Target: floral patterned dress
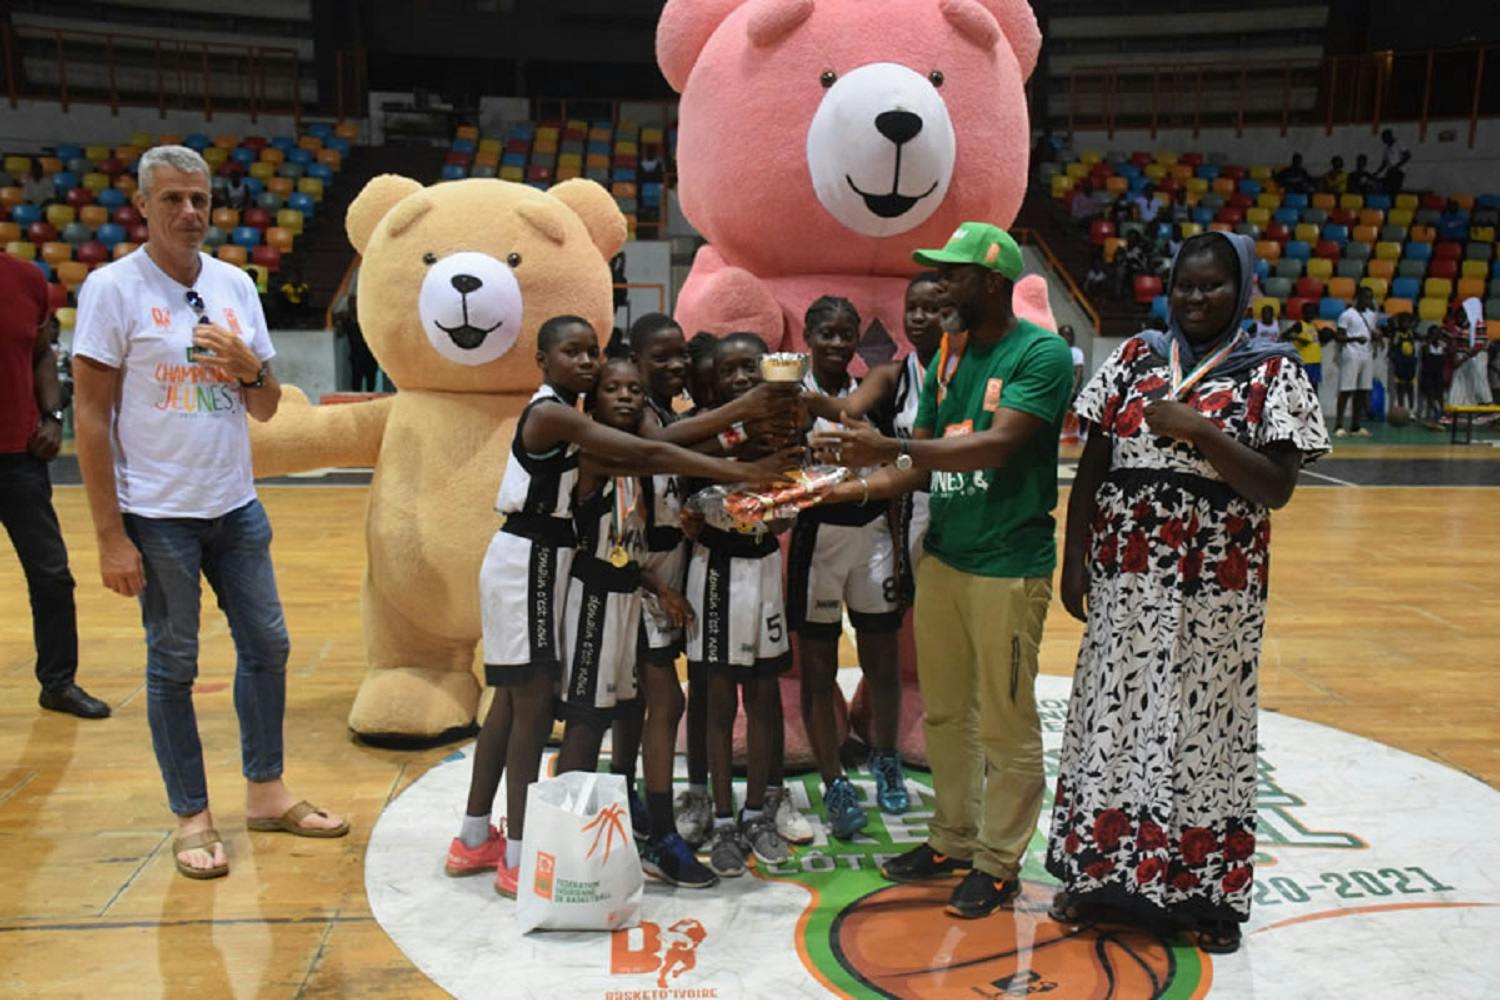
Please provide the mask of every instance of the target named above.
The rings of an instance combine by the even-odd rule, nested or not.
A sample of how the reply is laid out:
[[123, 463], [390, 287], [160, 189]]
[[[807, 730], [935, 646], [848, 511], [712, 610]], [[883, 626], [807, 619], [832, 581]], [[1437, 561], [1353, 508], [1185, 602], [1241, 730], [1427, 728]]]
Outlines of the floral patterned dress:
[[[1111, 468], [1099, 491], [1090, 539], [1088, 621], [1077, 664], [1056, 792], [1046, 867], [1076, 899], [1139, 910], [1164, 911], [1196, 920], [1244, 920], [1249, 914], [1256, 818], [1257, 679], [1269, 569], [1270, 512], [1236, 494], [1194, 446], [1153, 435], [1143, 417], [1146, 403], [1167, 393], [1168, 364], [1135, 337], [1120, 347], [1080, 394], [1075, 409], [1112, 439]], [[1205, 378], [1184, 401], [1251, 448], [1288, 441], [1311, 461], [1329, 449], [1316, 393], [1298, 363], [1276, 356], [1237, 376]]]

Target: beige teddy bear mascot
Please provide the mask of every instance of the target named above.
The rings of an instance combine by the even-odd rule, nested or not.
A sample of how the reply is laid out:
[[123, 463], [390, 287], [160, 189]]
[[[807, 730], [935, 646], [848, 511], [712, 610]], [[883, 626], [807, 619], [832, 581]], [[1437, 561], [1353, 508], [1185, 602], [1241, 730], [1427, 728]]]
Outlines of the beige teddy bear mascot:
[[543, 321], [558, 314], [578, 314], [602, 331], [612, 326], [612, 282], [608, 263], [625, 242], [625, 221], [610, 195], [593, 181], [569, 180], [544, 191], [495, 179], [469, 179], [426, 188], [404, 176], [384, 175], [372, 179], [347, 210], [346, 232], [362, 259], [357, 312], [365, 339], [399, 392], [370, 402], [312, 407], [300, 392], [288, 386], [279, 415], [252, 437], [256, 474], [262, 476], [332, 466], [373, 466], [366, 529], [367, 564], [361, 603], [369, 668], [348, 717], [351, 730], [368, 743], [406, 746], [441, 742], [470, 732], [480, 695], [473, 667], [481, 627], [477, 577], [486, 546], [499, 524], [494, 503], [519, 413], [538, 383], [535, 336]]

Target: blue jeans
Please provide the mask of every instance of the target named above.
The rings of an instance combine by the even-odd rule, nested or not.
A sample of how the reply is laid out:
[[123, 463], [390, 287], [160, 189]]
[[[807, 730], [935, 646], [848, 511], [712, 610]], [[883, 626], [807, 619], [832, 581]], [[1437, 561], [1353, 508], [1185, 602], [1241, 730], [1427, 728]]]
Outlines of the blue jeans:
[[253, 502], [214, 519], [154, 518], [125, 514], [125, 530], [142, 554], [146, 585], [140, 599], [147, 644], [147, 708], [153, 745], [174, 814], [188, 816], [208, 808], [207, 784], [191, 692], [198, 668], [198, 637], [201, 596], [200, 574], [209, 581], [228, 620], [237, 656], [233, 697], [240, 727], [243, 775], [250, 782], [279, 779], [283, 768], [283, 721], [285, 705], [285, 668], [289, 653], [289, 642], [270, 557], [271, 527], [261, 503]]

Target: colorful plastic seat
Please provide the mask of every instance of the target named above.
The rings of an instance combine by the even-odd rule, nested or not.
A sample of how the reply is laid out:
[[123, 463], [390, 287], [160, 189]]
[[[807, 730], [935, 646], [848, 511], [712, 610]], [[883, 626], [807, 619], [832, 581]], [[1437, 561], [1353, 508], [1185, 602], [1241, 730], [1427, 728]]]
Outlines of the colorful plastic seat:
[[36, 260], [37, 252], [37, 244], [29, 240], [17, 240], [6, 243], [5, 252], [11, 256], [32, 261]]
[[107, 262], [110, 258], [110, 248], [98, 240], [91, 240], [80, 245], [77, 249], [75, 259], [92, 267]]
[[72, 259], [55, 265], [55, 271], [58, 282], [71, 292], [83, 283], [90, 269], [90, 265]]
[[231, 242], [226, 242], [218, 247], [215, 254], [218, 259], [241, 267], [248, 261], [248, 254], [245, 247]]
[[74, 246], [70, 243], [63, 241], [49, 241], [42, 244], [40, 250], [40, 258], [53, 266], [74, 259]]
[[312, 196], [306, 192], [298, 191], [290, 196], [287, 200], [288, 207], [297, 210], [306, 218], [312, 218], [315, 210], [315, 202]]
[[61, 235], [62, 239], [76, 246], [93, 239], [93, 230], [84, 224], [76, 221], [69, 223], [61, 229]]
[[1417, 312], [1420, 319], [1427, 322], [1441, 322], [1446, 318], [1448, 303], [1447, 298], [1434, 298], [1426, 297], [1419, 300]]
[[289, 207], [279, 210], [276, 216], [276, 223], [278, 227], [288, 230], [295, 235], [299, 235], [303, 232], [304, 222], [304, 216], [301, 211], [293, 207]]
[[258, 207], [249, 207], [241, 214], [240, 225], [257, 229], [262, 231], [271, 225], [272, 219], [267, 211]]
[[273, 226], [266, 229], [264, 234], [265, 244], [276, 249], [284, 254], [292, 251], [296, 235], [289, 229], [279, 226]]
[[1347, 301], [1341, 298], [1325, 297], [1319, 304], [1319, 310], [1318, 315], [1321, 320], [1337, 321], [1347, 307]]

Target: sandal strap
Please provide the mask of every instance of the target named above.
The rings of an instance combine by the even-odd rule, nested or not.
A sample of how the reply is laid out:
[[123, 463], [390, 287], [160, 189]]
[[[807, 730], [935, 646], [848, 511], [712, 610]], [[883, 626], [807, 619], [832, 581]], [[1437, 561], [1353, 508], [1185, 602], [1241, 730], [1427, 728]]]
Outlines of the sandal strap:
[[186, 851], [200, 849], [223, 843], [221, 837], [216, 829], [211, 828], [179, 838], [174, 839], [173, 853], [177, 854]]
[[295, 826], [302, 826], [301, 821], [309, 815], [317, 815], [326, 818], [326, 813], [305, 800], [298, 802], [283, 813], [281, 818], [284, 823]]

